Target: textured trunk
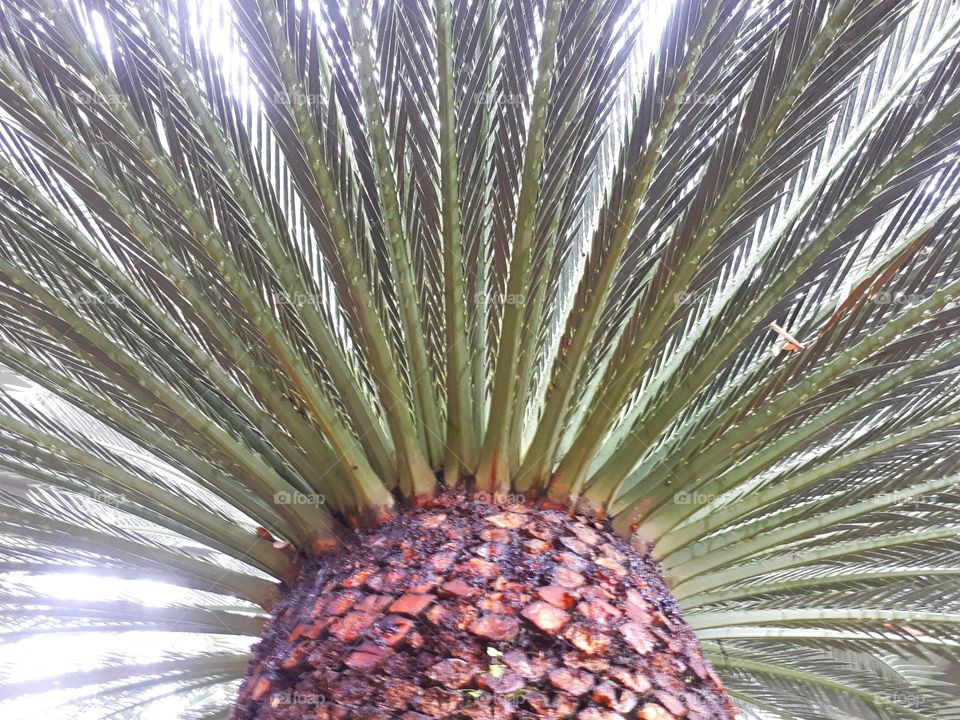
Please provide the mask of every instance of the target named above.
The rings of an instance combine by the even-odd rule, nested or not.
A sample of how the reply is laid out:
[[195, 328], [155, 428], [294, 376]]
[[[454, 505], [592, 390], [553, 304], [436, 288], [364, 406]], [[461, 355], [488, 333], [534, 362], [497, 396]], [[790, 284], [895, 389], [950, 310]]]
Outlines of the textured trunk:
[[232, 717], [236, 720], [291, 720], [305, 718], [579, 718], [600, 720], [622, 718], [714, 720], [733, 717], [732, 706], [668, 591], [655, 563], [609, 532], [603, 523], [525, 504], [492, 504], [450, 495], [372, 531], [360, 532], [351, 546], [312, 565], [276, 607], [273, 618], [256, 650]]

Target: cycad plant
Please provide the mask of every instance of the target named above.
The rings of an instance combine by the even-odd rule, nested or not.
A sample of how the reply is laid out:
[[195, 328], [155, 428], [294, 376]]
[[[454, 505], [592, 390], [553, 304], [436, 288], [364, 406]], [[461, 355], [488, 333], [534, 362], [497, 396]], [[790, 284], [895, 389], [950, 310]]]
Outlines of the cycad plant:
[[[156, 701], [181, 695], [181, 718], [681, 718], [817, 718], [957, 718], [960, 585], [957, 452], [960, 259], [960, 11], [948, 0], [187, 0], [1, 0], [0, 18], [0, 362], [30, 386], [0, 394], [2, 633], [9, 642], [54, 633], [171, 632], [176, 640], [150, 663], [115, 655], [59, 678], [2, 686], [6, 696], [56, 690], [67, 700], [58, 717], [146, 717]], [[65, 599], [72, 573], [166, 583], [168, 603]]]

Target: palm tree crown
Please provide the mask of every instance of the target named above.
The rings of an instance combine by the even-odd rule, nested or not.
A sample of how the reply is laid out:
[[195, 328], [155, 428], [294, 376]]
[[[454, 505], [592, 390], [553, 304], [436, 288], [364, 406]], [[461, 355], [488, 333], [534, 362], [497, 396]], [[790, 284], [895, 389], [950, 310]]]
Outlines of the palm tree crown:
[[[755, 718], [960, 718], [956, 695], [960, 610], [956, 429], [960, 414], [957, 373], [960, 278], [960, 13], [950, 0], [550, 0], [209, 0], [1, 0], [0, 25], [0, 363], [28, 385], [0, 391], [0, 552], [4, 639], [34, 641], [45, 633], [159, 631], [207, 636], [144, 661], [116, 654], [62, 677], [56, 689], [83, 717], [134, 716], [171, 695], [189, 700], [181, 717], [221, 717], [281, 582], [293, 579], [303, 558], [335, 548], [350, 529], [374, 526], [458, 483], [490, 496], [519, 495], [608, 517], [616, 531], [654, 554], [732, 698]], [[68, 600], [45, 577], [69, 584], [70, 571], [123, 579], [113, 600]], [[132, 591], [145, 578], [180, 588], [155, 607]], [[18, 679], [11, 671], [10, 695], [51, 690], [48, 679]]]

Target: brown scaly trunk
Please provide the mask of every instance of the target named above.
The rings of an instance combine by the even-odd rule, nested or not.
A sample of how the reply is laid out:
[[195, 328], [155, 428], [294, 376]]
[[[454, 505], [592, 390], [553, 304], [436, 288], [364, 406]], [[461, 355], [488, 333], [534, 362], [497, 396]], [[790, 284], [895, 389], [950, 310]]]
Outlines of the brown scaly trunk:
[[615, 720], [619, 718], [713, 720], [734, 717], [733, 707], [671, 596], [655, 563], [614, 535], [599, 521], [523, 504], [496, 505], [448, 494], [377, 529], [358, 533], [354, 545], [305, 569], [297, 585], [278, 603], [241, 689], [232, 720], [373, 719], [486, 718], [580, 718], [584, 720]]

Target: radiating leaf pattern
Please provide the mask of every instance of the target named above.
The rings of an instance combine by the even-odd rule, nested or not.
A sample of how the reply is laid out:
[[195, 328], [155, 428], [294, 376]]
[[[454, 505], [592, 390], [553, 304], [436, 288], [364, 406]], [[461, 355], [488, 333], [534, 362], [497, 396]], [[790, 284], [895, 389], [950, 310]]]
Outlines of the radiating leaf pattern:
[[[0, 571], [0, 633], [9, 642], [129, 632], [194, 638], [141, 661], [118, 650], [60, 680], [11, 675], [3, 690], [63, 703], [75, 717], [142, 717], [174, 700], [180, 717], [221, 717], [277, 586], [296, 569], [296, 549], [323, 551], [343, 529], [379, 522], [407, 503], [469, 475], [486, 491], [525, 492], [607, 511], [617, 529], [651, 546], [736, 701], [756, 718], [959, 718], [960, 566], [957, 447], [960, 258], [960, 11], [951, 0], [415, 0], [146, 0], [5, 0], [0, 3], [0, 329]], [[154, 605], [125, 590], [106, 600], [58, 592], [75, 573], [129, 587], [160, 580], [170, 595]]]

